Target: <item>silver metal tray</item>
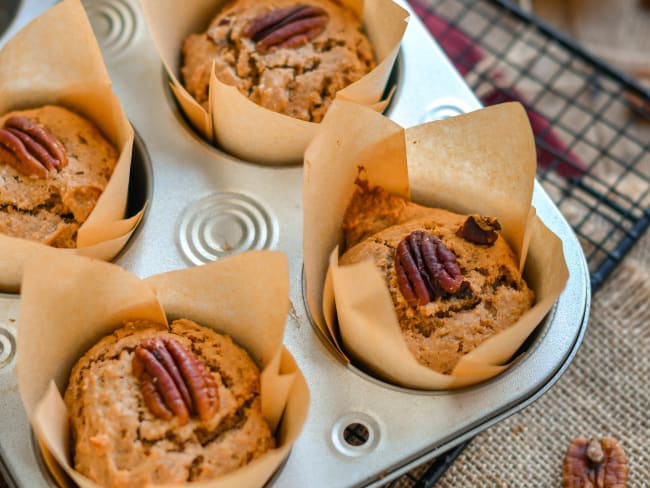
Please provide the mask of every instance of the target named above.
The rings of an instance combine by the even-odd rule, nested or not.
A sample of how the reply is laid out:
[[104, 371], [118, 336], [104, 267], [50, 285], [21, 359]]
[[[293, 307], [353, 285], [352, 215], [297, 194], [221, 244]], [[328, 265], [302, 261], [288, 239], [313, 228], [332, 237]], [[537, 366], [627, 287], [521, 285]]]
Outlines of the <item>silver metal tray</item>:
[[[486, 383], [457, 391], [429, 393], [395, 388], [335, 359], [310, 324], [303, 300], [301, 240], [302, 230], [301, 166], [267, 167], [241, 161], [206, 144], [189, 129], [170, 95], [165, 75], [136, 0], [84, 0], [85, 5], [103, 51], [114, 88], [139, 135], [136, 146], [130, 196], [134, 204], [147, 197], [150, 207], [141, 226], [115, 262], [141, 277], [189, 266], [248, 249], [281, 249], [287, 254], [290, 267], [292, 309], [284, 341], [296, 358], [310, 385], [312, 401], [307, 423], [286, 464], [270, 484], [279, 487], [341, 487], [382, 484], [467, 439], [532, 402], [552, 386], [566, 368], [580, 344], [587, 321], [590, 299], [589, 274], [583, 253], [573, 231], [539, 185], [535, 186], [534, 203], [541, 218], [562, 239], [570, 274], [567, 286], [548, 316], [525, 346], [526, 354], [509, 370]], [[398, 89], [386, 115], [405, 127], [473, 110], [480, 105], [414, 14], [404, 37], [394, 76]], [[0, 294], [0, 471], [11, 485], [37, 487], [54, 484], [38, 459], [16, 385], [14, 352], [17, 335], [18, 296]], [[52, 0], [3, 0], [3, 7], [18, 13], [4, 33], [0, 24], [0, 45], [34, 16], [56, 3]], [[345, 430], [356, 423], [366, 432], [361, 441], [350, 441]]]

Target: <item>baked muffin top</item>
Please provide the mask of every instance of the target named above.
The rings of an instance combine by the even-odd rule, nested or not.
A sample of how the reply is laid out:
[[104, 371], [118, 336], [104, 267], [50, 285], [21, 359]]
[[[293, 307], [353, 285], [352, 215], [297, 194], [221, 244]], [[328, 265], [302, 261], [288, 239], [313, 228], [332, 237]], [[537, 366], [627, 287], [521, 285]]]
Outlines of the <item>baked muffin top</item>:
[[[188, 320], [175, 320], [168, 330], [159, 324], [143, 321], [131, 322], [98, 342], [74, 365], [64, 399], [69, 413], [71, 424], [74, 469], [104, 486], [143, 486], [148, 483], [155, 484], [213, 479], [246, 464], [274, 446], [274, 439], [261, 413], [260, 398], [259, 370], [247, 353], [226, 336]], [[176, 341], [196, 355], [207, 367], [218, 388], [218, 410], [211, 418], [203, 420], [198, 415], [191, 415], [185, 423], [175, 416], [170, 419], [159, 418], [150, 409], [143, 396], [142, 386], [133, 371], [133, 358], [136, 348], [152, 338]]]
[[118, 152], [90, 121], [62, 107], [49, 105], [38, 108], [7, 113], [0, 118], [0, 128], [12, 117], [19, 117], [32, 121], [48, 130], [60, 143], [67, 157], [67, 163], [59, 169], [48, 171], [46, 176], [37, 177], [25, 174], [3, 159], [8, 155], [0, 151], [0, 232], [8, 235], [37, 241], [57, 247], [75, 247], [77, 229], [87, 218], [107, 184], [118, 159]]
[[[206, 33], [190, 35], [183, 44], [182, 80], [189, 93], [207, 109], [210, 72], [214, 62], [215, 75], [223, 82], [235, 86], [252, 101], [268, 109], [302, 120], [314, 122], [321, 121], [337, 91], [358, 80], [374, 68], [375, 63], [370, 43], [362, 31], [361, 23], [353, 11], [330, 0], [309, 0], [298, 3], [293, 0], [237, 0], [227, 4], [212, 21]], [[278, 22], [268, 27], [274, 20]]]
[[[341, 266], [371, 258], [385, 277], [397, 315], [403, 337], [410, 351], [420, 363], [440, 373], [449, 374], [462, 356], [468, 353], [490, 337], [514, 324], [522, 314], [532, 306], [534, 295], [520, 275], [516, 257], [503, 238], [495, 231], [495, 240], [489, 244], [478, 244], [469, 240], [460, 231], [469, 217], [440, 209], [423, 207], [389, 194], [380, 188], [370, 189], [362, 186], [355, 195], [347, 211], [344, 223], [345, 242], [352, 246], [339, 259]], [[427, 300], [418, 303], [404, 291], [404, 286], [399, 283], [398, 246], [415, 233], [425, 233], [452, 253], [460, 274], [456, 289], [451, 293], [433, 279], [433, 291]], [[438, 259], [442, 266], [446, 267], [445, 259]]]

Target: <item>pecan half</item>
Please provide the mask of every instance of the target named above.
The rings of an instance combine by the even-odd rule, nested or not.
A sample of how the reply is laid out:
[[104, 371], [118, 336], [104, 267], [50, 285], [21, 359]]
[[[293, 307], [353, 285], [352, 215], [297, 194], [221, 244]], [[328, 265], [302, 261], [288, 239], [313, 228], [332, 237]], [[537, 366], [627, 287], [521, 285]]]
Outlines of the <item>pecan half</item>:
[[153, 338], [144, 341], [136, 348], [132, 362], [132, 373], [138, 378], [145, 403], [151, 412], [157, 417], [168, 420], [176, 415], [179, 425], [184, 425], [188, 422], [190, 414], [196, 413], [201, 420], [208, 420], [216, 413], [219, 407], [218, 386], [207, 366], [198, 357], [176, 340]]
[[395, 266], [399, 288], [409, 305], [414, 306], [427, 304], [438, 296], [452, 295], [465, 290], [463, 278], [455, 256], [439, 239], [425, 231], [415, 231], [400, 242], [396, 248], [395, 259]]
[[18, 171], [27, 176], [35, 176], [41, 178], [47, 177], [49, 171], [59, 170], [67, 164], [67, 156], [64, 148], [60, 141], [45, 127], [28, 118], [21, 116], [12, 116], [6, 120], [3, 127], [0, 131], [0, 159], [11, 165]]
[[497, 230], [501, 230], [501, 226], [496, 218], [473, 215], [468, 217], [461, 227], [457, 230], [456, 234], [468, 241], [477, 244], [490, 246], [494, 244], [498, 238]]
[[612, 437], [606, 437], [599, 440], [595, 438], [591, 439], [581, 436], [574, 439], [568, 447], [563, 464], [563, 487], [568, 488], [588, 487], [599, 488], [625, 488], [628, 475], [628, 461], [624, 451], [616, 439]]
[[325, 10], [319, 7], [310, 5], [297, 5], [290, 7], [276, 9], [255, 18], [247, 23], [242, 32], [244, 36], [253, 40], [256, 44], [257, 51], [263, 54], [267, 53], [273, 48], [299, 48], [322, 33], [329, 22], [329, 15]]

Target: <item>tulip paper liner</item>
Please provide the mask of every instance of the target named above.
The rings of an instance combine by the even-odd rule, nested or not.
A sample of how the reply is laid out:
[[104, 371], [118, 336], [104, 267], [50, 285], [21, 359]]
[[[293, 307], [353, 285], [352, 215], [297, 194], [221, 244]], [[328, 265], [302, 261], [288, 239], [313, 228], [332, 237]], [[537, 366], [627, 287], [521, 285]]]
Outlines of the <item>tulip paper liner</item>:
[[24, 262], [35, 253], [43, 253], [55, 259], [66, 253], [76, 253], [106, 260], [112, 259], [125, 245], [141, 218], [144, 210], [129, 219], [124, 219], [127, 199], [134, 132], [114, 93], [94, 34], [79, 0], [65, 0], [48, 10], [29, 24], [8, 41], [0, 52], [0, 114], [51, 104], [64, 106], [92, 121], [118, 150], [119, 158], [109, 181], [92, 212], [78, 230], [76, 249], [57, 249], [29, 240], [0, 235], [0, 288], [4, 291], [18, 291]]
[[[240, 158], [266, 164], [283, 164], [300, 162], [306, 147], [317, 131], [320, 124], [301, 120], [269, 110], [252, 102], [234, 87], [219, 81], [213, 70], [210, 82], [208, 112], [191, 96], [179, 81], [182, 43], [189, 34], [203, 32], [224, 3], [211, 0], [194, 0], [185, 2], [180, 10], [175, 0], [141, 0], [150, 31], [171, 81], [171, 89], [183, 112], [197, 131], [209, 142], [215, 142], [227, 151]], [[386, 107], [388, 100], [381, 100], [398, 52], [408, 21], [408, 12], [391, 0], [340, 0], [341, 4], [350, 8], [361, 17], [365, 32], [369, 39], [376, 59], [376, 67], [368, 74], [338, 92], [335, 98], [358, 103], [380, 111]]]
[[[508, 367], [508, 362], [550, 310], [565, 286], [568, 274], [560, 239], [551, 232], [536, 215], [531, 204], [535, 172], [535, 149], [530, 127], [524, 109], [517, 103], [504, 104], [448, 119], [405, 129], [373, 111], [336, 100], [321, 125], [321, 129], [306, 151], [303, 187], [304, 221], [304, 258], [307, 303], [316, 325], [345, 362], [353, 360], [383, 379], [402, 386], [421, 389], [442, 389], [466, 386], [492, 377]], [[450, 375], [440, 374], [418, 363], [409, 351], [402, 337], [396, 313], [384, 278], [371, 260], [344, 266], [338, 266], [338, 249], [342, 236], [341, 225], [345, 211], [352, 197], [360, 167], [371, 186], [380, 186], [392, 193], [429, 207], [438, 207], [462, 214], [476, 213], [498, 218], [503, 228], [502, 235], [517, 255], [527, 283], [536, 293], [536, 302], [514, 325], [490, 338], [462, 358]]]
[[192, 486], [220, 487], [262, 486], [283, 463], [306, 420], [309, 402], [309, 392], [304, 378], [290, 353], [281, 345], [289, 303], [288, 265], [283, 254], [276, 251], [256, 251], [233, 256], [207, 265], [159, 274], [143, 280], [115, 265], [82, 257], [67, 255], [55, 261], [40, 256], [26, 263], [21, 298], [17, 355], [18, 382], [22, 400], [35, 433], [56, 461], [80, 487], [97, 486], [71, 468], [67, 414], [62, 395], [73, 365], [91, 346], [129, 320], [144, 319], [165, 325], [173, 319], [186, 318], [230, 336], [248, 352], [261, 369], [261, 396], [262, 412], [275, 434], [277, 447], [243, 467], [212, 481], [193, 482]]

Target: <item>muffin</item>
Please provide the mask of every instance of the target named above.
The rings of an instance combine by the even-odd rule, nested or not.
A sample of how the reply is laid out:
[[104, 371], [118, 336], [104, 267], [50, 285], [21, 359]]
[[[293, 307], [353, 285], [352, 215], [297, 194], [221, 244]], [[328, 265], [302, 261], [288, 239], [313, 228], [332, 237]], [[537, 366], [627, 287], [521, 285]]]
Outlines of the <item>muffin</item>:
[[343, 224], [345, 251], [338, 261], [341, 266], [371, 259], [385, 278], [397, 316], [402, 336], [409, 350], [420, 364], [440, 373], [450, 374], [460, 359], [489, 338], [514, 324], [534, 303], [534, 294], [520, 275], [517, 257], [499, 233], [500, 225], [496, 219], [476, 215], [466, 216], [440, 209], [423, 207], [389, 194], [380, 187], [369, 188], [367, 183], [358, 182], [358, 187], [346, 212]]
[[27, 239], [55, 247], [68, 248], [76, 247], [77, 230], [91, 212], [107, 184], [118, 161], [118, 152], [104, 137], [94, 125], [86, 119], [62, 107], [50, 105], [38, 108], [8, 113], [0, 118], [0, 232], [9, 236]]
[[249, 355], [230, 338], [189, 320], [181, 319], [173, 322], [168, 329], [160, 324], [143, 320], [130, 322], [101, 340], [82, 356], [72, 370], [64, 399], [70, 418], [74, 469], [102, 486], [138, 486], [214, 479], [246, 464], [275, 446], [274, 438], [261, 412], [259, 370]]
[[215, 73], [219, 80], [233, 86], [255, 103], [276, 112], [306, 121], [320, 122], [338, 91], [361, 78], [376, 66], [370, 43], [362, 31], [361, 21], [353, 11], [331, 0], [311, 0], [297, 4], [294, 0], [274, 0], [263, 2], [256, 0], [237, 0], [227, 4], [212, 21], [205, 33], [193, 34], [186, 38], [182, 47], [182, 81], [189, 93], [207, 110], [211, 69], [214, 65]]

